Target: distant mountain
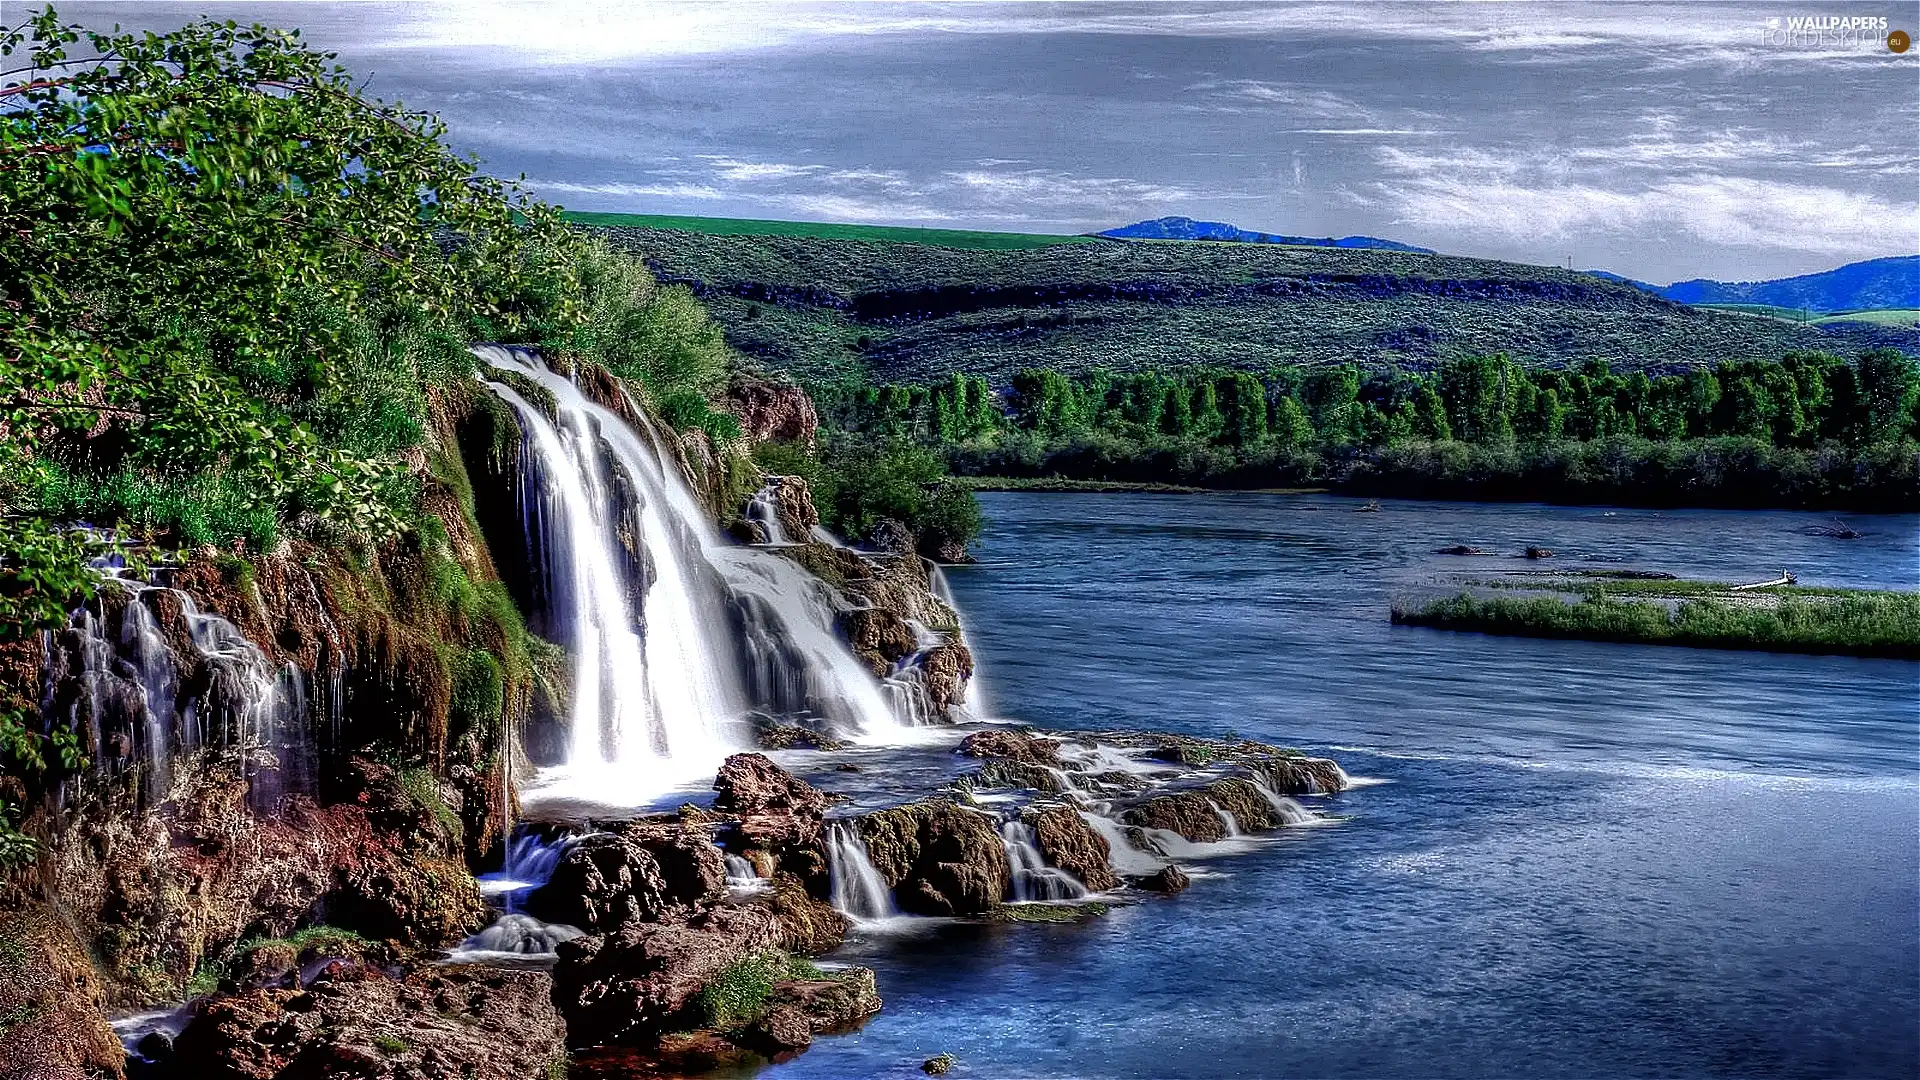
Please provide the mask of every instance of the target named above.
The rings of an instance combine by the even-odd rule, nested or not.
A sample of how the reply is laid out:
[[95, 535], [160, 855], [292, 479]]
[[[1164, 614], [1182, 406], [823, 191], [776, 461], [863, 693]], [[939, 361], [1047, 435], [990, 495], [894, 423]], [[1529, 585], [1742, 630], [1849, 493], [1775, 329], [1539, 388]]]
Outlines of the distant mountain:
[[1920, 308], [1920, 255], [1881, 258], [1853, 263], [1829, 271], [1769, 281], [1729, 283], [1704, 279], [1678, 282], [1652, 291], [1666, 299], [1695, 304], [1760, 304], [1825, 312], [1886, 308]]
[[1220, 222], [1199, 221], [1181, 216], [1171, 216], [1136, 223], [1100, 232], [1098, 236], [1121, 239], [1204, 240], [1357, 249], [1373, 249], [1435, 254], [1433, 250], [1394, 241], [1364, 236], [1351, 236], [1339, 238], [1317, 238], [1263, 233]]

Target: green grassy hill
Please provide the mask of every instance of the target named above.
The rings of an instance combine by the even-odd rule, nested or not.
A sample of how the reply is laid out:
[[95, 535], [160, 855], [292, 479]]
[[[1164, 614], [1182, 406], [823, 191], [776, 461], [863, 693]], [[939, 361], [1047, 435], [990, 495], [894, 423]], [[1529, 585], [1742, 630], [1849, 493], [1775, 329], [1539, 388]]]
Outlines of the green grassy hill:
[[1073, 235], [1013, 233], [774, 220], [719, 218], [568, 211], [562, 215], [568, 220], [595, 226], [619, 226], [701, 233], [719, 236], [782, 236], [837, 240], [855, 240], [934, 245], [970, 249], [1026, 249], [1061, 244], [1094, 243], [1091, 237]]
[[[1258, 370], [1280, 365], [1356, 361], [1369, 366], [1430, 367], [1452, 355], [1503, 351], [1527, 361], [1556, 366], [1603, 358], [1623, 370], [1772, 357], [1803, 347], [1849, 354], [1882, 344], [1920, 353], [1920, 333], [1857, 321], [1809, 326], [1675, 304], [1589, 274], [1496, 261], [1398, 252], [1202, 242], [1129, 242], [1024, 236], [1022, 245], [934, 241], [939, 231], [684, 219], [672, 229], [580, 216], [618, 246], [645, 256], [663, 278], [687, 283], [705, 299], [735, 346], [772, 367], [814, 380], [861, 374], [884, 380], [921, 380], [961, 369], [1000, 382], [1020, 367], [1045, 366], [1068, 372], [1204, 364]], [[957, 237], [1021, 237], [1017, 234], [961, 234]], [[774, 225], [803, 234], [771, 234]]]

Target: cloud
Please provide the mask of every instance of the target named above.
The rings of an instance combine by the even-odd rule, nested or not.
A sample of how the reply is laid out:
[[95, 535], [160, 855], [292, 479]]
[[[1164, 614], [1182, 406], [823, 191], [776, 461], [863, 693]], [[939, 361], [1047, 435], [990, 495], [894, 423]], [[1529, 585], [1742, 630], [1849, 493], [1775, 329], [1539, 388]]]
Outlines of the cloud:
[[1920, 205], [1893, 201], [1875, 194], [1798, 181], [1694, 171], [1651, 179], [1583, 175], [1560, 164], [1479, 151], [1443, 156], [1382, 147], [1377, 158], [1389, 177], [1374, 185], [1362, 200], [1391, 214], [1396, 222], [1447, 236], [1503, 240], [1518, 245], [1613, 236], [1672, 241], [1689, 240], [1706, 247], [1792, 251], [1853, 258], [1909, 249], [1920, 230]]
[[530, 178], [527, 182], [530, 187], [545, 193], [554, 193], [604, 195], [631, 198], [648, 198], [718, 200], [728, 197], [726, 193], [709, 185], [691, 184], [640, 184], [620, 182], [602, 182], [594, 183]]

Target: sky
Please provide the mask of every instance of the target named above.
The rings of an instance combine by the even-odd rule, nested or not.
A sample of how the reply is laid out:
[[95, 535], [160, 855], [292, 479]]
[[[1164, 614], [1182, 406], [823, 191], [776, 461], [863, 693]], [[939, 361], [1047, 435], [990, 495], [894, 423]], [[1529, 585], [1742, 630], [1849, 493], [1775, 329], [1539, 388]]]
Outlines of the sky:
[[[456, 147], [570, 209], [1075, 233], [1176, 214], [1291, 235], [1376, 235], [1459, 254], [1609, 270], [1656, 283], [1696, 277], [1749, 281], [1816, 271], [1859, 259], [1920, 252], [1920, 45], [1895, 55], [1881, 32], [1794, 34], [1791, 21], [1802, 16], [1885, 19], [1887, 27], [1920, 34], [1920, 3], [1454, 4], [884, 4], [490, 2], [64, 3], [62, 15], [88, 24], [167, 29], [200, 15], [294, 26], [365, 79], [368, 94], [441, 114]], [[0, 21], [17, 21], [22, 0], [0, 0]]]

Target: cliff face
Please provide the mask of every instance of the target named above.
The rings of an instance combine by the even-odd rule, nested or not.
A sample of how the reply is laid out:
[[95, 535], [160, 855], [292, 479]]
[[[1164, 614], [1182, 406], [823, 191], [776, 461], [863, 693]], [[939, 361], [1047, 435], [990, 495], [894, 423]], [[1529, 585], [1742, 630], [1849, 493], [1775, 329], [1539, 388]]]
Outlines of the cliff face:
[[[220, 985], [233, 994], [181, 1049], [181, 1060], [247, 1061], [263, 1076], [310, 1049], [315, 1033], [261, 1042], [261, 1028], [317, 1015], [343, 1061], [437, 998], [485, 997], [479, 990], [380, 974], [468, 936], [492, 918], [471, 869], [497, 854], [515, 818], [514, 780], [565, 747], [569, 661], [539, 621], [546, 588], [517, 493], [522, 432], [513, 412], [475, 383], [469, 392], [435, 397], [426, 447], [411, 464], [422, 512], [403, 537], [375, 550], [352, 542], [286, 541], [267, 554], [198, 550], [119, 572], [64, 627], [0, 649], [5, 696], [38, 705], [45, 730], [72, 730], [87, 761], [79, 771], [0, 777], [0, 798], [32, 809], [24, 827], [43, 844], [38, 859], [0, 881], [12, 918], [0, 934], [0, 1076], [118, 1076], [123, 1058], [102, 1013], [182, 1000]], [[768, 896], [773, 912], [748, 921], [717, 915], [719, 851], [697, 832], [620, 838], [594, 862], [583, 849], [551, 891], [552, 907], [603, 932], [654, 924], [725, 937], [739, 956], [781, 946], [817, 951], [837, 943], [846, 923], [818, 899], [825, 879], [819, 856]], [[930, 720], [963, 697], [966, 659], [953, 612], [934, 596], [927, 566], [914, 556], [874, 560], [817, 540], [790, 554], [824, 573], [844, 629], [875, 676], [925, 669], [914, 691]], [[701, 431], [677, 435], [655, 425], [620, 381], [591, 367], [574, 374], [589, 396], [655, 438], [715, 520], [734, 520], [763, 482], [742, 445], [717, 446]], [[306, 987], [299, 968], [258, 985], [235, 972], [319, 924], [377, 944], [386, 962], [364, 978], [338, 976], [326, 990]], [[754, 433], [791, 438], [811, 430], [811, 405], [781, 386], [736, 386]], [[639, 943], [629, 931], [597, 945], [598, 968], [619, 984]], [[797, 536], [816, 525], [804, 483], [782, 480], [784, 510]], [[653, 572], [636, 527], [621, 529], [631, 587], [645, 592]], [[677, 970], [662, 1007], [675, 1014], [704, 979]], [[612, 476], [607, 495], [636, 519], [641, 496]], [[552, 980], [540, 975], [488, 993], [544, 995]], [[523, 1065], [557, 1048], [557, 1022]], [[836, 991], [834, 1009], [859, 1015], [865, 1005]], [[456, 1037], [436, 1052], [449, 1060], [470, 1058]], [[371, 1026], [343, 1029], [344, 1018], [369, 1009]], [[790, 999], [812, 1001], [821, 994], [795, 982]]]

